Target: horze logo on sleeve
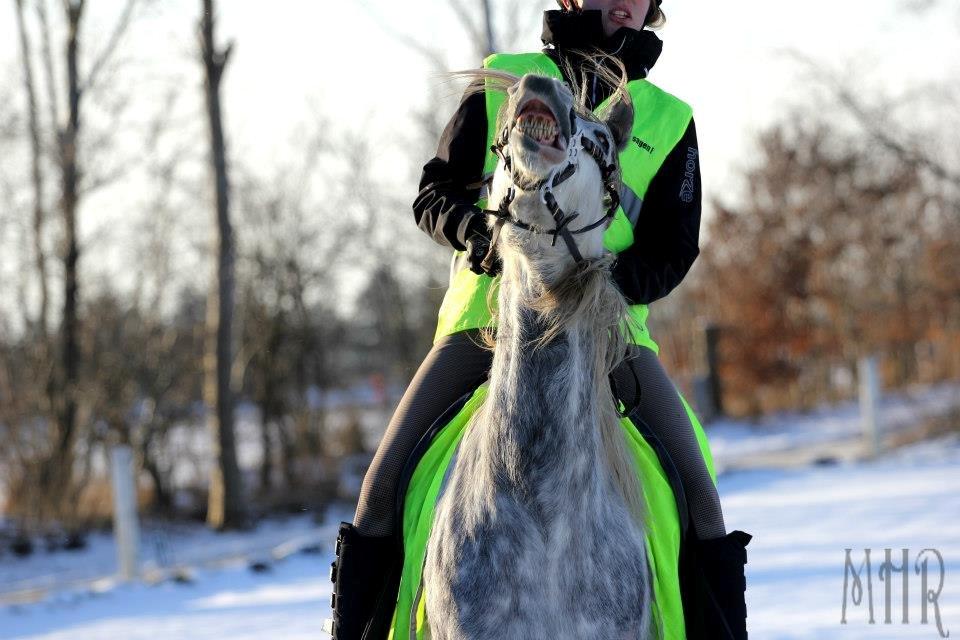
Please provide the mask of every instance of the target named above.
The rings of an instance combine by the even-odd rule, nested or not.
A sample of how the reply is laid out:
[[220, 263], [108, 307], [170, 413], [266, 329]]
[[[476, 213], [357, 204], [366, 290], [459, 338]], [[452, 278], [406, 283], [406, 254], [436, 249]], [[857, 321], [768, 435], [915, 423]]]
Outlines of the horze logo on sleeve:
[[[940, 638], [950, 637], [950, 631], [943, 628], [938, 600], [945, 583], [945, 567], [943, 557], [937, 549], [926, 548], [917, 553], [913, 567], [914, 572], [919, 578], [920, 624], [929, 624], [931, 612]], [[869, 624], [875, 624], [874, 609], [874, 595], [869, 548], [864, 548], [864, 559], [858, 567], [854, 565], [851, 556], [852, 549], [846, 548], [845, 559], [841, 624], [847, 624], [847, 603], [848, 589], [853, 606], [860, 606], [866, 593]], [[901, 624], [909, 624], [909, 577], [910, 573], [909, 548], [901, 549], [900, 565], [896, 566], [892, 559], [892, 549], [888, 548], [884, 550], [884, 559], [878, 569], [878, 578], [884, 585], [883, 602], [884, 624], [892, 624], [892, 613], [895, 606], [892, 595], [895, 572], [900, 574], [900, 594]]]
[[679, 198], [685, 203], [689, 203], [693, 201], [695, 193], [695, 179], [696, 163], [698, 155], [698, 150], [694, 147], [688, 147], [685, 168], [684, 179], [682, 183]]
[[652, 154], [655, 148], [650, 145], [636, 136], [632, 136], [632, 141], [641, 149], [646, 151], [651, 154]]

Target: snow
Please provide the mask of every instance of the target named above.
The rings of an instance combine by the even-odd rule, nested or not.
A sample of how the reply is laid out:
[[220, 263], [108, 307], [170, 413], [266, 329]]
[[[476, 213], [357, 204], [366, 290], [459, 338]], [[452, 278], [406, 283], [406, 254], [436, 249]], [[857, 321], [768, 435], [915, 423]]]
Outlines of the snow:
[[[771, 454], [795, 452], [801, 449], [831, 451], [837, 457], [845, 457], [840, 445], [848, 448], [853, 443], [859, 444], [862, 427], [860, 409], [855, 401], [833, 406], [825, 406], [807, 413], [784, 413], [769, 415], [754, 423], [741, 420], [724, 419], [711, 423], [708, 428], [709, 441], [719, 470], [756, 466], [757, 462], [770, 462]], [[960, 385], [956, 382], [933, 384], [885, 394], [880, 401], [878, 425], [881, 434], [887, 436], [916, 429], [924, 420], [949, 415], [951, 411], [960, 413]]]
[[214, 572], [198, 572], [193, 584], [162, 583], [154, 586], [126, 585], [99, 594], [72, 592], [37, 605], [10, 607], [0, 615], [0, 637], [55, 640], [231, 638], [237, 640], [283, 637], [289, 639], [318, 638], [322, 618], [327, 615], [330, 587], [327, 572], [330, 563], [326, 554], [297, 556], [278, 563], [270, 573], [256, 574], [241, 565]]
[[[925, 548], [936, 548], [945, 561], [945, 582], [939, 601], [944, 630], [960, 631], [960, 438], [954, 436], [915, 445], [872, 462], [790, 470], [754, 470], [731, 473], [721, 477], [720, 486], [727, 525], [744, 530], [756, 536], [748, 546], [748, 620], [751, 637], [792, 639], [837, 638], [863, 640], [939, 637], [931, 615], [930, 624], [920, 624], [920, 578], [912, 569], [918, 553]], [[851, 560], [859, 567], [865, 547], [871, 549], [875, 625], [867, 623], [866, 600], [858, 608], [847, 601], [847, 625], [840, 625], [846, 547], [851, 549]], [[892, 619], [896, 624], [884, 625], [884, 585], [875, 573], [886, 548], [892, 548], [894, 566], [900, 566], [900, 549], [909, 548], [908, 625], [900, 625], [900, 574], [894, 574]], [[937, 585], [937, 570], [931, 567], [929, 589]]]
[[[944, 557], [946, 576], [939, 603], [943, 628], [955, 637], [960, 631], [960, 437], [955, 434], [900, 449], [873, 461], [787, 469], [752, 469], [726, 472], [719, 482], [728, 529], [741, 529], [752, 534], [747, 565], [749, 626], [751, 638], [873, 640], [939, 637], [930, 608], [930, 624], [920, 624], [920, 577], [912, 571], [919, 550], [935, 547]], [[250, 536], [249, 550], [276, 541], [271, 536], [289, 526], [293, 537], [308, 535], [326, 543], [320, 553], [294, 553], [272, 563], [269, 572], [253, 573], [242, 560], [218, 562], [216, 569], [197, 569], [192, 583], [116, 584], [107, 580], [96, 590], [88, 587], [59, 590], [40, 603], [0, 607], [0, 638], [46, 640], [147, 639], [204, 639], [323, 638], [321, 623], [329, 614], [330, 585], [328, 575], [337, 518], [332, 517], [320, 528], [305, 520], [267, 526]], [[864, 547], [871, 549], [875, 625], [867, 622], [866, 602], [859, 607], [847, 604], [847, 624], [841, 626], [845, 549], [851, 548], [853, 562], [859, 566]], [[899, 565], [899, 548], [909, 548], [909, 625], [899, 624], [900, 574], [894, 574], [892, 625], [883, 624], [883, 587], [875, 572], [886, 548], [894, 549], [894, 563]], [[196, 532], [178, 539], [177, 546], [217, 545], [215, 535]], [[241, 534], [217, 551], [243, 551]], [[931, 566], [930, 588], [936, 587], [937, 569]], [[0, 562], [5, 583], [9, 560]], [[26, 564], [47, 562], [41, 554]], [[86, 553], [98, 555], [95, 545]]]
[[[199, 523], [180, 523], [146, 522], [141, 527], [141, 559], [144, 570], [148, 574], [178, 567], [213, 566], [239, 558], [268, 556], [286, 543], [303, 546], [326, 541], [329, 527], [319, 527], [308, 514], [294, 517], [273, 519], [262, 523], [251, 531], [216, 534]], [[68, 586], [81, 586], [93, 580], [111, 576], [117, 571], [116, 548], [112, 534], [97, 533], [90, 536], [84, 551], [47, 553], [41, 550], [26, 559], [17, 559], [7, 556], [0, 560], [0, 603], [11, 600], [11, 594]]]

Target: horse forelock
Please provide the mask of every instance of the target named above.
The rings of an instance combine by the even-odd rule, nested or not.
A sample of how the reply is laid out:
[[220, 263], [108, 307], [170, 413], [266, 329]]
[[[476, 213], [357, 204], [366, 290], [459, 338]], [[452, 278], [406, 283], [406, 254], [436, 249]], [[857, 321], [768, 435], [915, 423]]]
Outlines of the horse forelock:
[[[469, 82], [463, 94], [463, 100], [478, 93], [500, 93], [506, 95], [508, 89], [520, 81], [521, 77], [506, 71], [492, 69], [476, 68], [456, 71], [448, 73], [449, 78], [465, 80]], [[496, 127], [498, 131], [504, 125], [505, 113], [509, 100], [505, 100], [501, 106], [496, 118]]]
[[595, 76], [597, 81], [605, 87], [609, 96], [608, 107], [620, 100], [630, 101], [630, 96], [627, 90], [628, 75], [622, 62], [614, 56], [597, 49], [592, 50], [574, 50], [565, 59], [563, 64], [565, 77], [570, 78], [575, 101], [575, 108], [579, 116], [595, 121], [601, 121], [606, 109], [597, 114], [589, 108], [588, 103], [594, 89], [586, 86], [587, 70]]
[[[590, 50], [575, 50], [561, 62], [563, 76], [571, 81], [565, 83], [574, 95], [573, 106], [576, 115], [594, 122], [601, 122], [609, 108], [620, 100], [630, 101], [630, 96], [626, 89], [628, 80], [627, 72], [622, 62], [614, 56], [597, 49]], [[522, 77], [509, 72], [493, 69], [475, 68], [450, 72], [447, 77], [470, 81], [463, 95], [464, 99], [477, 93], [492, 92], [506, 93], [509, 88], [518, 82]], [[608, 91], [609, 98], [605, 109], [596, 114], [587, 104], [594, 88], [588, 88], [585, 83], [586, 77], [584, 70], [589, 70]], [[496, 120], [498, 129], [502, 127], [509, 101], [504, 101]]]

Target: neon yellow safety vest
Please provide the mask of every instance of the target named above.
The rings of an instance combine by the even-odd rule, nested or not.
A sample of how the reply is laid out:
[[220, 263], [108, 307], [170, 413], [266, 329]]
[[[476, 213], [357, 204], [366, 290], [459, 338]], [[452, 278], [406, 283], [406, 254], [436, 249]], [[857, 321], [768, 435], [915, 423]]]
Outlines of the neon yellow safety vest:
[[[621, 204], [604, 235], [604, 246], [613, 253], [621, 252], [634, 243], [634, 231], [648, 186], [667, 156], [684, 134], [692, 118], [692, 110], [689, 105], [643, 78], [626, 83], [634, 105], [634, 119], [631, 140], [619, 156], [622, 173]], [[467, 266], [465, 252], [455, 251], [452, 259], [450, 283], [439, 312], [439, 320], [434, 340], [463, 330], [495, 325], [496, 311], [488, 308], [487, 292], [499, 283], [499, 276], [476, 275]], [[563, 76], [549, 55], [539, 53], [493, 54], [484, 60], [484, 68], [502, 70], [521, 76], [526, 73], [536, 73], [562, 80]], [[485, 94], [487, 118], [487, 152], [484, 168], [484, 177], [492, 175], [500, 159], [488, 149], [494, 142], [497, 115], [505, 97], [501, 92], [487, 90]], [[646, 346], [659, 352], [646, 327], [648, 306], [639, 304], [628, 307], [633, 322], [629, 329], [629, 340], [634, 344]], [[600, 112], [607, 104], [609, 97], [594, 110]], [[477, 204], [483, 209], [487, 204], [482, 198]]]

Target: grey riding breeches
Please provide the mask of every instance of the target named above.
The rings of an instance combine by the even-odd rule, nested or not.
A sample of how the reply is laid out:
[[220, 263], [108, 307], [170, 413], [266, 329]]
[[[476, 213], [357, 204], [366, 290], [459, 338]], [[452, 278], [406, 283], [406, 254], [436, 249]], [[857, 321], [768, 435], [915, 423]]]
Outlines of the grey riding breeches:
[[[364, 480], [354, 522], [361, 535], [383, 536], [392, 534], [395, 526], [396, 490], [402, 471], [415, 446], [435, 421], [460, 397], [477, 386], [488, 374], [494, 353], [482, 345], [477, 330], [467, 330], [444, 337], [436, 342], [412, 379], [390, 421]], [[631, 345], [629, 354], [614, 371], [613, 375], [619, 398], [627, 408], [635, 405], [638, 381], [641, 394], [636, 412], [663, 443], [679, 472], [697, 536], [702, 539], [719, 538], [726, 534], [718, 493], [705, 465], [694, 431], [676, 389], [669, 379], [656, 354], [649, 348]]]

